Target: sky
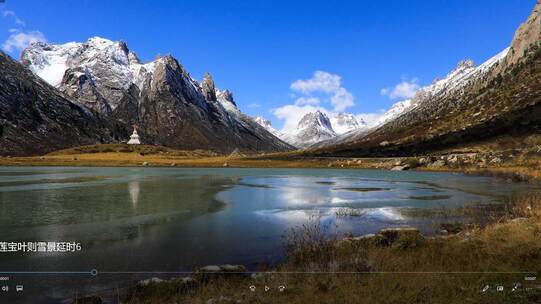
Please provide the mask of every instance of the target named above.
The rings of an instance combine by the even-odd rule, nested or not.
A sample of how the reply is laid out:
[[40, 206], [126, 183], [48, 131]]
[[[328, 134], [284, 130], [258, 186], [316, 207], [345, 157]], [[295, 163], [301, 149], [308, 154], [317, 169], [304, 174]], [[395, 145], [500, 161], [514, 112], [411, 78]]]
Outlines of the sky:
[[205, 72], [211, 72], [218, 88], [231, 90], [240, 109], [250, 115], [261, 115], [270, 120], [277, 129], [290, 130], [305, 112], [320, 109], [330, 114], [345, 111], [371, 121], [396, 102], [411, 97], [419, 87], [430, 84], [434, 78], [446, 76], [461, 59], [470, 59], [479, 64], [508, 47], [517, 28], [530, 14], [537, 0], [451, 0], [335, 1], [253, 0], [235, 1], [185, 0], [181, 1], [53, 0], [45, 1], [5, 0], [0, 6], [0, 42], [2, 50], [19, 59], [21, 48], [36, 40], [57, 44], [73, 41], [83, 42], [94, 36], [123, 41], [144, 61], [153, 60], [157, 55], [173, 54], [195, 79], [202, 79]]

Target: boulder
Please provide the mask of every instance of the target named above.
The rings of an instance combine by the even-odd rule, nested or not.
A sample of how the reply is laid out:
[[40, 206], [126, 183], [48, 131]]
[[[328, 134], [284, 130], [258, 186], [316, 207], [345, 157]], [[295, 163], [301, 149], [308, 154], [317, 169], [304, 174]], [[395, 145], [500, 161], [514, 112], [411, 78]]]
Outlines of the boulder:
[[492, 159], [491, 158], [490, 163], [494, 164], [498, 164], [503, 162], [503, 160], [501, 158], [497, 157], [496, 157]]
[[344, 245], [348, 244], [349, 245], [357, 245], [368, 244], [373, 243], [376, 238], [376, 234], [366, 234], [360, 236], [354, 237], [352, 236], [346, 237], [340, 240], [337, 244], [338, 247]]
[[445, 161], [441, 160], [438, 160], [433, 162], [429, 164], [428, 163], [428, 167], [433, 168], [440, 168], [445, 166]]
[[409, 170], [410, 168], [410, 166], [406, 164], [407, 165], [402, 165], [396, 166], [391, 169], [391, 171], [402, 171]]
[[185, 291], [189, 290], [194, 289], [197, 287], [197, 282], [194, 278], [190, 277], [183, 277], [179, 278], [174, 278], [169, 281], [176, 284], [175, 285], [177, 286], [177, 290], [182, 292]]
[[458, 163], [459, 159], [457, 155], [451, 155], [447, 158], [447, 162], [451, 163], [449, 164], [454, 164]]
[[153, 278], [142, 280], [137, 283], [140, 286], [147, 286], [151, 284], [154, 284], [164, 282], [164, 280], [156, 277], [153, 277]]

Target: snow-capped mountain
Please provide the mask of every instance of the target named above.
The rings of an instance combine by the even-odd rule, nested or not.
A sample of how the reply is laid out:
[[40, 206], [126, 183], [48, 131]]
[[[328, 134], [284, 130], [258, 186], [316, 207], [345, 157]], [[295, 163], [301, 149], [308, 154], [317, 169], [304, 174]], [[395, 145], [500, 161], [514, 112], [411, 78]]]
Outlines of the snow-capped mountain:
[[366, 127], [367, 125], [365, 121], [361, 119], [357, 119], [354, 115], [347, 113], [341, 112], [331, 117], [330, 120], [333, 129], [338, 135], [346, 133], [355, 130]]
[[462, 89], [472, 82], [485, 76], [490, 69], [501, 62], [505, 58], [508, 53], [510, 48], [506, 48], [477, 67], [472, 60], [464, 60], [459, 62], [455, 69], [448, 74], [443, 79], [434, 81], [431, 85], [421, 88], [413, 99], [414, 99], [412, 104], [417, 104], [434, 96], [439, 95], [452, 94]]
[[392, 105], [384, 114], [380, 116], [374, 124], [374, 126], [379, 126], [385, 124], [385, 123], [394, 119], [400, 115], [405, 111], [411, 109], [417, 104], [413, 104], [411, 99], [407, 99], [407, 100], [400, 101]]
[[405, 112], [413, 109], [423, 102], [439, 95], [452, 94], [465, 87], [470, 83], [486, 75], [490, 68], [501, 62], [508, 52], [510, 48], [507, 48], [477, 67], [472, 60], [464, 60], [459, 62], [455, 68], [442, 79], [437, 79], [431, 84], [420, 89], [412, 99], [403, 100], [396, 103], [378, 119], [374, 126], [380, 126], [395, 119]]
[[144, 142], [186, 149], [211, 149], [226, 152], [236, 149], [248, 151], [277, 151], [290, 149], [291, 147], [255, 123], [238, 109], [230, 91], [217, 89], [211, 76], [208, 72], [201, 83], [192, 78], [180, 63], [170, 55], [159, 57], [149, 63], [142, 63], [134, 52], [130, 51], [124, 42], [95, 37], [81, 43], [73, 42], [60, 45], [41, 43], [33, 43], [21, 54], [21, 62], [37, 75], [79, 104], [101, 114], [114, 123], [120, 123], [128, 136], [132, 125], [136, 124]]
[[[141, 91], [145, 79], [154, 72], [155, 67], [161, 61], [161, 57], [146, 64], [142, 64], [135, 53], [129, 51], [125, 42], [119, 41], [113, 41], [98, 37], [93, 37], [82, 43], [72, 42], [60, 45], [54, 45], [41, 42], [33, 44], [23, 51], [21, 55], [21, 62], [37, 75], [69, 96], [76, 99], [82, 104], [99, 112], [110, 114], [118, 106], [125, 91], [129, 90], [130, 86], [135, 85]], [[187, 81], [192, 83], [192, 90], [196, 90], [196, 82], [191, 78]]]
[[387, 124], [392, 123], [405, 114], [415, 112], [420, 108], [430, 108], [432, 112], [442, 107], [441, 100], [453, 100], [452, 96], [460, 95], [470, 85], [488, 78], [491, 70], [503, 61], [510, 48], [507, 48], [477, 67], [471, 60], [464, 60], [459, 62], [455, 68], [442, 79], [435, 79], [433, 83], [418, 90], [414, 97], [410, 99], [400, 101], [394, 104], [373, 124], [319, 143], [317, 146], [322, 147], [336, 145], [349, 142], [357, 141], [369, 136]]
[[271, 121], [261, 116], [256, 116], [252, 118], [254, 119], [253, 120], [264, 128], [271, 133], [280, 138], [284, 135], [273, 127]]
[[107, 123], [87, 109], [73, 103], [67, 99], [59, 92], [9, 56], [0, 50], [0, 155], [41, 155], [56, 150], [75, 146], [88, 145], [112, 141], [114, 136], [118, 136], [118, 130], [111, 128]]
[[337, 135], [332, 126], [330, 120], [326, 114], [318, 110], [318, 111], [304, 115], [299, 122], [297, 128], [291, 132], [283, 135], [281, 139], [294, 146], [300, 148], [308, 147], [318, 142], [332, 138]]
[[326, 114], [318, 110], [318, 111], [304, 115], [299, 121], [296, 129], [288, 132], [281, 132], [276, 130], [272, 125], [270, 121], [261, 116], [254, 117], [253, 120], [270, 132], [293, 146], [300, 148], [304, 148], [354, 130], [366, 128], [367, 124], [361, 119], [356, 118], [354, 115], [347, 113], [339, 113], [329, 118]]

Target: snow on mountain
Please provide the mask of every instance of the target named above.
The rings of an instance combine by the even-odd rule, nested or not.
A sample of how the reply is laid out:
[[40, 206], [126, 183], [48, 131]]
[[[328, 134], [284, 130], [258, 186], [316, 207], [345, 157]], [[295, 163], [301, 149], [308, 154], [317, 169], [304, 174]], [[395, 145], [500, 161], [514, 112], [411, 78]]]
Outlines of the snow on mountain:
[[357, 119], [353, 114], [345, 113], [341, 112], [331, 117], [330, 120], [333, 129], [338, 135], [342, 134], [358, 129], [362, 127], [366, 127], [367, 124], [361, 119]]
[[326, 114], [318, 110], [318, 111], [307, 114], [301, 118], [296, 129], [283, 135], [282, 139], [293, 146], [301, 148], [308, 147], [318, 142], [332, 138], [337, 135], [333, 129], [330, 120]]
[[466, 60], [460, 61], [456, 67], [442, 79], [436, 79], [432, 84], [419, 89], [414, 97], [410, 99], [400, 101], [392, 105], [375, 123], [370, 126], [352, 131], [320, 143], [316, 146], [320, 147], [354, 141], [369, 135], [379, 128], [405, 114], [421, 106], [431, 106], [438, 107], [438, 105], [432, 105], [433, 102], [439, 100], [439, 97], [452, 94], [460, 93], [463, 88], [486, 75], [496, 65], [503, 61], [509, 51], [508, 47], [496, 55], [486, 61], [482, 64], [476, 67], [472, 60]]
[[171, 55], [160, 57], [149, 63], [142, 63], [134, 52], [129, 50], [125, 42], [95, 37], [81, 43], [72, 42], [60, 45], [41, 43], [32, 44], [21, 54], [21, 63], [27, 67], [36, 75], [55, 87], [76, 103], [103, 115], [104, 119], [110, 120], [130, 128], [134, 123], [139, 126], [138, 130], [147, 142], [191, 149], [199, 148], [226, 151], [236, 148], [251, 151], [266, 151], [287, 150], [291, 147], [265, 130], [238, 109], [231, 92], [227, 90], [221, 91], [215, 85], [211, 75], [207, 73], [201, 83], [193, 79], [182, 65]]
[[509, 49], [508, 47], [496, 55], [486, 61], [482, 64], [476, 67], [472, 60], [467, 60], [460, 61], [454, 70], [453, 70], [442, 79], [436, 79], [431, 85], [421, 88], [412, 99], [400, 101], [392, 105], [390, 109], [381, 116], [374, 125], [374, 127], [380, 126], [388, 122], [393, 120], [406, 112], [416, 108], [419, 104], [431, 99], [435, 96], [454, 93], [463, 88], [471, 82], [483, 76], [496, 64], [502, 61], [508, 53]]
[[253, 117], [253, 120], [264, 128], [272, 134], [280, 138], [284, 135], [283, 134], [276, 130], [272, 125], [271, 121], [264, 118], [265, 117], [260, 116], [257, 116]]
[[240, 115], [241, 113], [240, 109], [237, 106], [233, 98], [233, 97], [232, 93], [228, 90], [227, 89], [223, 91], [216, 89], [216, 93], [217, 101], [223, 106], [226, 111], [232, 114], [236, 115]]
[[302, 148], [310, 146], [314, 144], [357, 129], [365, 128], [368, 125], [361, 119], [357, 118], [353, 115], [348, 113], [339, 113], [334, 115], [329, 118], [324, 112], [318, 111], [306, 114], [299, 121], [296, 129], [288, 132], [279, 132], [273, 127], [270, 121], [261, 116], [254, 117], [253, 120], [263, 127], [268, 131], [286, 142], [296, 147]]
[[415, 107], [416, 104], [413, 104], [411, 99], [407, 99], [407, 100], [400, 101], [392, 105], [374, 124], [374, 126], [379, 126], [385, 124], [385, 123], [394, 119], [400, 115], [405, 111], [410, 109], [411, 108]]
[[490, 69], [492, 67], [503, 60], [509, 51], [509, 47], [502, 51], [486, 61], [482, 64], [476, 67], [473, 61], [467, 60], [460, 61], [455, 69], [448, 74], [443, 79], [434, 81], [431, 85], [421, 88], [415, 96], [412, 104], [415, 104], [436, 95], [453, 93], [469, 84], [476, 79], [485, 75]]
[[144, 81], [148, 75], [152, 74], [156, 65], [156, 61], [145, 64], [141, 63], [134, 52], [129, 51], [125, 43], [121, 41], [113, 41], [98, 37], [93, 37], [82, 43], [72, 42], [59, 45], [54, 45], [41, 42], [33, 44], [23, 51], [21, 58], [22, 63], [30, 68], [32, 72], [60, 90], [69, 94], [80, 90], [79, 77], [84, 76], [92, 82], [100, 94], [109, 101], [110, 108], [114, 110], [118, 104], [115, 100], [119, 100], [123, 91], [128, 90], [133, 83], [141, 90]]

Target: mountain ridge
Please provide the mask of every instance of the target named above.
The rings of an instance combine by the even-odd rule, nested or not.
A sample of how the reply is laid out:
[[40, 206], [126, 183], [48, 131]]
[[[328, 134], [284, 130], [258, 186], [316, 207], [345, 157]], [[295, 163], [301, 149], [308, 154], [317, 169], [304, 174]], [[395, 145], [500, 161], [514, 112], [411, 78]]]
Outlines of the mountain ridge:
[[75, 102], [94, 111], [99, 115], [125, 124], [124, 133], [129, 133], [132, 125], [136, 125], [143, 141], [147, 143], [182, 149], [208, 149], [229, 154], [233, 150], [269, 152], [290, 150], [292, 147], [258, 125], [240, 111], [237, 107], [232, 94], [229, 90], [220, 91], [215, 85], [211, 75], [207, 73], [201, 83], [192, 78], [182, 65], [170, 54], [143, 64], [134, 52], [130, 51], [125, 42], [93, 37], [82, 43], [72, 42], [60, 45], [36, 43], [25, 49], [21, 55], [21, 62], [31, 70]]

